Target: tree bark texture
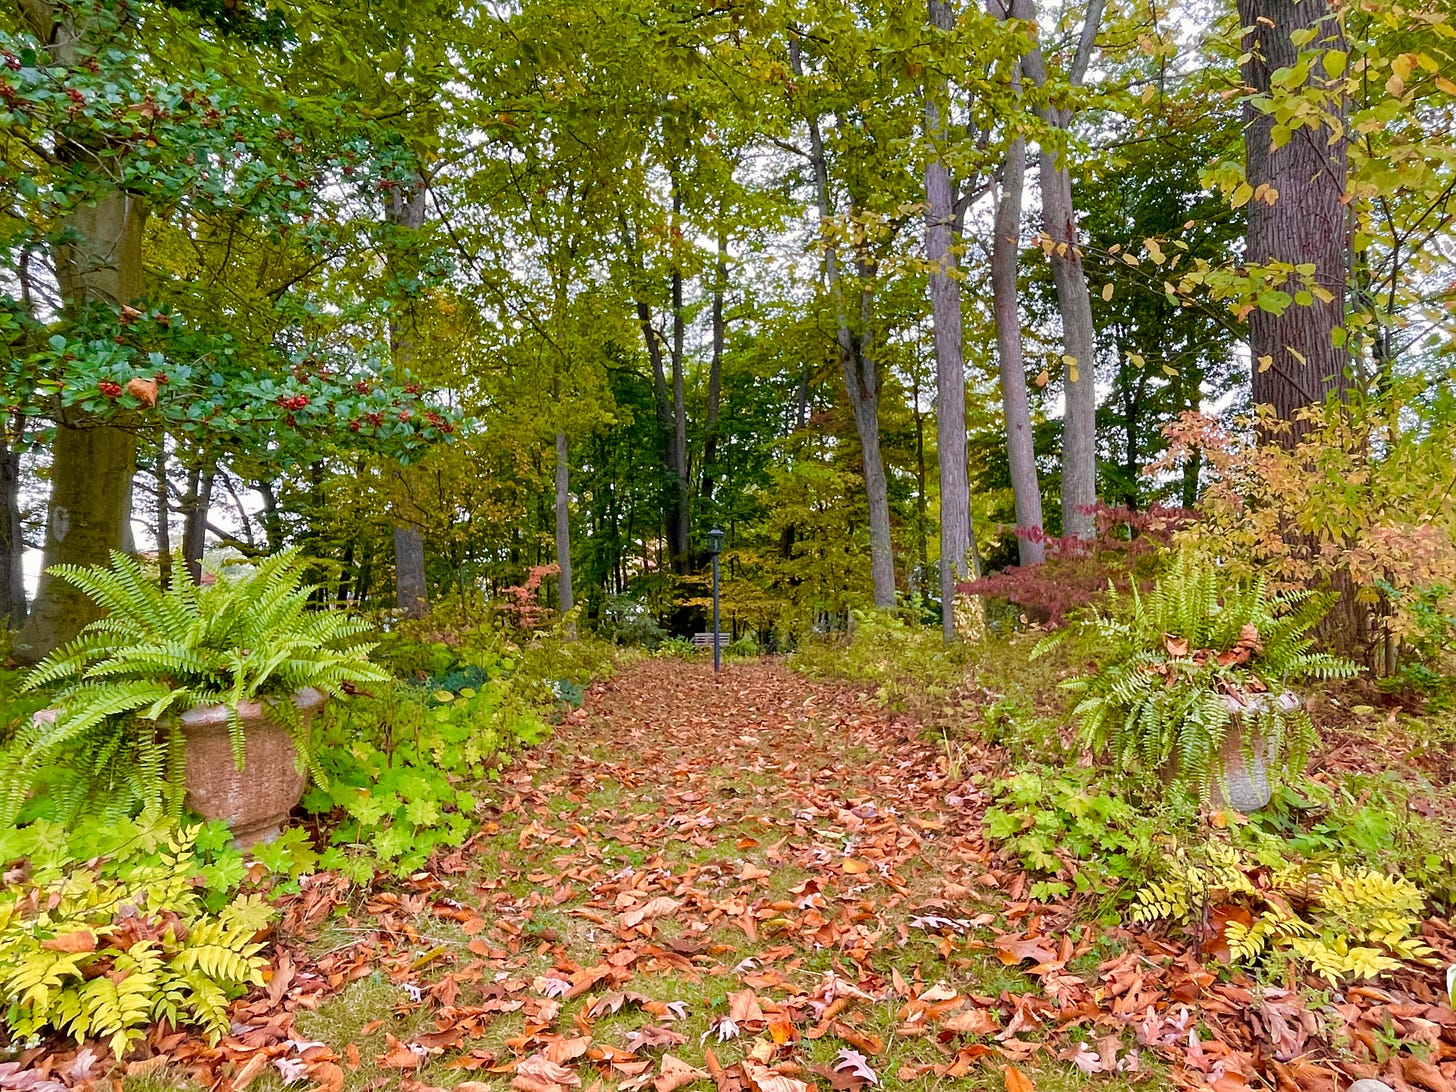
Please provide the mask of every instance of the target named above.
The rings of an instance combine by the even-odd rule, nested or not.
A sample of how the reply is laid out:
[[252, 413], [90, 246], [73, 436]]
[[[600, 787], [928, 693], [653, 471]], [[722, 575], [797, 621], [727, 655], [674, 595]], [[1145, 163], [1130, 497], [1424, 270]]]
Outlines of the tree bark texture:
[[[116, 425], [80, 419], [58, 421], [51, 462], [51, 491], [44, 548], [44, 566], [106, 564], [112, 549], [122, 549], [128, 538], [132, 480], [136, 466], [136, 438], [130, 430]], [[65, 310], [72, 315], [95, 308], [115, 310], [138, 299], [143, 291], [142, 245], [147, 210], [138, 196], [113, 188], [97, 162], [111, 159], [110, 149], [75, 148], [69, 141], [58, 141], [81, 175], [97, 185], [93, 197], [65, 213], [63, 241], [53, 247], [56, 276]], [[97, 613], [90, 600], [69, 584], [42, 573], [35, 602], [15, 642], [13, 655], [23, 662], [34, 662], [74, 637]], [[56, 63], [68, 67], [125, 42], [92, 40], [101, 33], [71, 9], [39, 0], [21, 3], [21, 15], [37, 38], [50, 45]]]
[[191, 473], [188, 506], [185, 516], [183, 539], [183, 560], [190, 578], [196, 585], [202, 581], [202, 561], [205, 550], [210, 505], [216, 474], [216, 464], [209, 460]]
[[[936, 393], [937, 436], [941, 503], [940, 530], [940, 585], [944, 637], [948, 643], [956, 638], [954, 606], [957, 585], [969, 577], [970, 523], [962, 317], [959, 286], [955, 276], [956, 260], [952, 250], [955, 200], [950, 173], [942, 154], [949, 137], [943, 113], [948, 95], [948, 83], [943, 79], [930, 79], [925, 86], [924, 125], [928, 150], [924, 173], [926, 199], [925, 242], [937, 374]], [[954, 28], [954, 18], [948, 0], [928, 0], [928, 19], [933, 30], [944, 33]]]
[[570, 522], [570, 468], [567, 438], [564, 431], [557, 431], [555, 439], [555, 542], [559, 569], [559, 608], [563, 614], [573, 609], [575, 603], [572, 572]]
[[[412, 618], [423, 617], [429, 610], [428, 586], [425, 575], [423, 532], [417, 523], [405, 517], [397, 503], [394, 514], [394, 538], [396, 558], [396, 607]], [[407, 232], [417, 232], [425, 225], [426, 193], [422, 179], [418, 179], [416, 188], [406, 193], [401, 186], [394, 189], [386, 206], [386, 220], [397, 228]], [[415, 334], [408, 330], [397, 309], [391, 309], [389, 328], [393, 364], [402, 374], [416, 358]], [[398, 472], [401, 484], [408, 492], [415, 476], [402, 466]], [[391, 259], [391, 273], [398, 275], [397, 261]], [[394, 246], [396, 254], [401, 247], [396, 239]], [[402, 305], [402, 300], [395, 299], [395, 305]]]
[[0, 626], [19, 627], [25, 620], [27, 612], [23, 567], [25, 547], [19, 500], [21, 461], [19, 452], [11, 448], [4, 434], [0, 431]]
[[[1097, 447], [1096, 429], [1095, 338], [1089, 291], [1081, 257], [1070, 176], [1064, 157], [1059, 158], [1055, 151], [1044, 147], [1039, 156], [1043, 229], [1053, 245], [1050, 258], [1062, 326], [1065, 367], [1062, 467], [1062, 534], [1086, 539], [1095, 535]], [[1078, 87], [1083, 81], [1101, 19], [1103, 0], [1094, 0], [1088, 5], [1079, 46], [1068, 75], [1070, 84]], [[1022, 70], [1039, 89], [1048, 83], [1044, 60], [1039, 46], [1033, 46], [1023, 58]], [[1061, 130], [1070, 128], [1070, 109], [1047, 107], [1042, 109], [1043, 120]], [[1014, 0], [1009, 9], [1014, 18], [1035, 19], [1032, 0]]]
[[[1279, 315], [1257, 308], [1249, 314], [1253, 403], [1271, 406], [1278, 419], [1292, 423], [1289, 430], [1269, 437], [1292, 447], [1308, 427], [1295, 419], [1302, 408], [1323, 403], [1330, 394], [1343, 396], [1348, 387], [1346, 350], [1334, 343], [1333, 332], [1343, 325], [1347, 264], [1346, 206], [1347, 144], [1343, 138], [1331, 143], [1329, 126], [1301, 127], [1279, 149], [1272, 146], [1273, 117], [1245, 104], [1246, 180], [1257, 192], [1247, 205], [1247, 260], [1252, 264], [1315, 265], [1314, 279], [1332, 298], [1291, 305]], [[1274, 71], [1296, 65], [1300, 50], [1290, 40], [1293, 32], [1314, 29], [1318, 45], [1340, 51], [1346, 48], [1328, 0], [1238, 0], [1239, 21], [1246, 28], [1244, 78], [1249, 87], [1267, 95]], [[1278, 194], [1270, 205], [1259, 191], [1260, 186], [1269, 186]], [[1320, 82], [1317, 65], [1311, 67], [1310, 82]], [[1293, 295], [1297, 283], [1279, 286]]]
[[[890, 525], [887, 480], [881, 455], [878, 410], [879, 378], [871, 340], [872, 293], [867, 286], [860, 290], [860, 331], [851, 330], [836, 250], [830, 245], [825, 247], [824, 272], [836, 314], [836, 345], [862, 451], [863, 471], [869, 515], [872, 584], [875, 606], [883, 608], [894, 607], [896, 600], [893, 548]], [[833, 213], [827, 162], [819, 117], [811, 113], [806, 119], [809, 128], [811, 165], [814, 173], [816, 199], [821, 225], [826, 235]], [[796, 77], [803, 78], [803, 70], [798, 38], [790, 36], [790, 65]], [[867, 284], [866, 269], [861, 269], [862, 280]]]
[[1008, 149], [1003, 165], [1001, 190], [995, 212], [990, 272], [1006, 434], [1017, 529], [1019, 563], [1023, 566], [1039, 564], [1045, 560], [1045, 546], [1040, 536], [1043, 529], [1042, 501], [1035, 457], [1019, 306], [1018, 262], [1020, 246], [1020, 227], [1026, 163], [1026, 142], [1019, 136]]

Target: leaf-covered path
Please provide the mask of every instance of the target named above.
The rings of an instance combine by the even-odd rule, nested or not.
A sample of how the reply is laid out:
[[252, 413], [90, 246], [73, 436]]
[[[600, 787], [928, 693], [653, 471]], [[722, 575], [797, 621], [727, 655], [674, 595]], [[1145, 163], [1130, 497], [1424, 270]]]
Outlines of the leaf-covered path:
[[[235, 1032], [219, 1049], [155, 1042], [208, 1086], [273, 1088], [285, 1077], [309, 1078], [317, 1088], [553, 1092], [582, 1088], [775, 1092], [883, 1087], [1030, 1090], [1177, 1086], [1235, 1092], [1251, 1087], [1332, 1092], [1354, 1074], [1380, 1074], [1398, 1087], [1447, 1092], [1456, 1060], [1456, 1015], [1438, 999], [1432, 974], [1334, 995], [1318, 1012], [1298, 992], [1238, 975], [1222, 982], [1181, 944], [1087, 922], [1025, 898], [1026, 875], [997, 865], [979, 828], [983, 803], [970, 777], [991, 770], [989, 753], [967, 746], [951, 756], [853, 691], [808, 680], [773, 662], [728, 665], [718, 678], [703, 663], [641, 658], [593, 689], [549, 744], [517, 758], [503, 773], [476, 839], [407, 886], [359, 901], [338, 878], [312, 877], [286, 911], [275, 974], [266, 991], [239, 1007]], [[1425, 1052], [1381, 1049], [1397, 1036], [1425, 1041]], [[1372, 1045], [1363, 1061], [1350, 1052], [1361, 1036]]]

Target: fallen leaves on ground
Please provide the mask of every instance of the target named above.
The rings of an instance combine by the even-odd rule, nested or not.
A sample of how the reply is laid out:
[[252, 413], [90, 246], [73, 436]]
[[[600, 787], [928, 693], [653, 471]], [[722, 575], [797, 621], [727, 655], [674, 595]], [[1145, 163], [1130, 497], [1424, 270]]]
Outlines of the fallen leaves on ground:
[[[479, 833], [406, 882], [362, 893], [331, 873], [304, 878], [283, 904], [269, 983], [234, 1005], [231, 1031], [214, 1045], [187, 1031], [158, 1027], [122, 1068], [97, 1045], [35, 1047], [0, 1065], [0, 1088], [56, 1092], [119, 1072], [144, 1073], [163, 1065], [211, 1090], [235, 1092], [268, 1072], [316, 1092], [371, 1087], [370, 1064], [404, 1092], [511, 1087], [527, 1092], [672, 1092], [701, 1081], [723, 1092], [855, 1092], [923, 1078], [954, 1080], [990, 1066], [1010, 1092], [1033, 1092], [1040, 1066], [1144, 1081], [1162, 1065], [1180, 1087], [1205, 1091], [1335, 1092], [1355, 1076], [1379, 1077], [1400, 1092], [1451, 1092], [1456, 1082], [1456, 1018], [1436, 970], [1408, 967], [1380, 984], [1346, 988], [1316, 1011], [1313, 990], [1263, 986], [1196, 953], [1189, 940], [1084, 923], [1066, 906], [1033, 903], [1026, 874], [994, 855], [980, 829], [985, 802], [970, 775], [996, 769], [995, 753], [967, 745], [958, 781], [947, 775], [938, 744], [922, 742], [914, 724], [841, 687], [810, 682], [771, 662], [731, 666], [719, 677], [700, 665], [644, 658], [596, 688], [549, 745], [516, 759], [478, 812]], [[359, 1031], [377, 1045], [310, 1042], [296, 1023], [357, 980], [377, 975], [397, 990], [398, 1004]], [[1449, 924], [1431, 921], [1422, 937], [1447, 962], [1456, 962], [1456, 941]], [[318, 951], [311, 941], [328, 922], [345, 929], [350, 942]]]

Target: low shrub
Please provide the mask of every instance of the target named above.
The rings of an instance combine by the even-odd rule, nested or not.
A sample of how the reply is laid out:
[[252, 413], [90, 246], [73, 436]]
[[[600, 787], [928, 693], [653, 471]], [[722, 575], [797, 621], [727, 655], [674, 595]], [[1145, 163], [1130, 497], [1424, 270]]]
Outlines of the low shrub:
[[1252, 966], [1293, 957], [1333, 984], [1351, 978], [1373, 978], [1401, 967], [1402, 961], [1427, 959], [1433, 952], [1417, 936], [1426, 901], [1420, 890], [1407, 880], [1364, 868], [1347, 870], [1336, 860], [1317, 862], [1283, 859], [1281, 844], [1270, 838], [1260, 854], [1219, 841], [1210, 841], [1191, 852], [1180, 851], [1167, 858], [1159, 878], [1138, 891], [1130, 917], [1136, 922], [1210, 923], [1213, 947], [1226, 953], [1231, 961]]
[[108, 824], [70, 833], [57, 824], [41, 822], [0, 832], [0, 857], [7, 865], [0, 893], [0, 983], [7, 999], [2, 1018], [11, 1035], [21, 1041], [46, 1032], [104, 1039], [119, 1059], [158, 1020], [199, 1025], [214, 1041], [227, 1031], [229, 1003], [252, 985], [263, 985], [262, 944], [256, 939], [274, 914], [259, 894], [235, 895], [245, 870], [222, 824], [176, 829], [161, 825]]
[[890, 611], [855, 611], [849, 635], [804, 639], [791, 661], [795, 667], [815, 677], [843, 679], [873, 687], [876, 698], [892, 709], [903, 710], [913, 701], [945, 697], [964, 684], [977, 649], [965, 641], [947, 647], [940, 629], [910, 623]]
[[495, 773], [499, 752], [541, 741], [551, 730], [536, 709], [515, 695], [507, 681], [483, 681], [479, 687], [464, 686], [455, 691], [394, 683], [324, 715], [317, 746], [327, 779], [310, 787], [302, 804], [323, 821], [328, 843], [319, 864], [367, 884], [378, 871], [402, 876], [420, 870], [437, 849], [460, 846], [475, 828], [478, 786]]
[[1131, 896], [1129, 885], [1149, 877], [1153, 864], [1164, 851], [1159, 834], [1167, 826], [1130, 801], [1121, 784], [1100, 771], [1073, 766], [1063, 768], [1024, 766], [1011, 776], [988, 784], [987, 791], [993, 803], [982, 819], [988, 838], [1034, 877], [1028, 897], [1044, 902], [1076, 896], [1093, 896], [1105, 905]]
[[[1196, 518], [1194, 512], [1155, 505], [1144, 511], [1099, 505], [1094, 511], [1096, 533], [1091, 539], [1037, 535], [1046, 547], [1046, 562], [1031, 567], [1011, 566], [960, 586], [961, 592], [1011, 604], [1013, 626], [1034, 623], [1061, 627], [1073, 612], [1102, 600], [1111, 586], [1124, 590], [1149, 584], [1164, 563], [1164, 554], [1175, 533]], [[993, 618], [1005, 614], [992, 609]]]

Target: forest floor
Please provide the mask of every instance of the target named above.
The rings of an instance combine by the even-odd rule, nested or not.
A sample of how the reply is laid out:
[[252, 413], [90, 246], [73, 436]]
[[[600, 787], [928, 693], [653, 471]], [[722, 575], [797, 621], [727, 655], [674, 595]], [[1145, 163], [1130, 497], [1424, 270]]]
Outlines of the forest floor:
[[1354, 1075], [1381, 1075], [1401, 1089], [1450, 1092], [1456, 1073], [1456, 1031], [1433, 970], [1321, 998], [1201, 964], [1186, 941], [1100, 925], [1027, 898], [1027, 876], [996, 858], [980, 829], [985, 802], [969, 779], [996, 766], [994, 750], [972, 740], [954, 751], [850, 688], [809, 680], [774, 662], [729, 663], [718, 677], [704, 663], [640, 658], [595, 687], [548, 744], [517, 758], [502, 773], [494, 809], [464, 848], [395, 890], [359, 897], [329, 874], [308, 878], [286, 907], [269, 984], [236, 1010], [233, 1034], [212, 1047], [178, 1033], [153, 1035], [149, 1058], [127, 1065], [127, 1092], [179, 1087], [367, 1089], [562, 1090], [716, 1088], [729, 1092], [965, 1088], [969, 1089], [1284, 1088], [1331, 1092]]

